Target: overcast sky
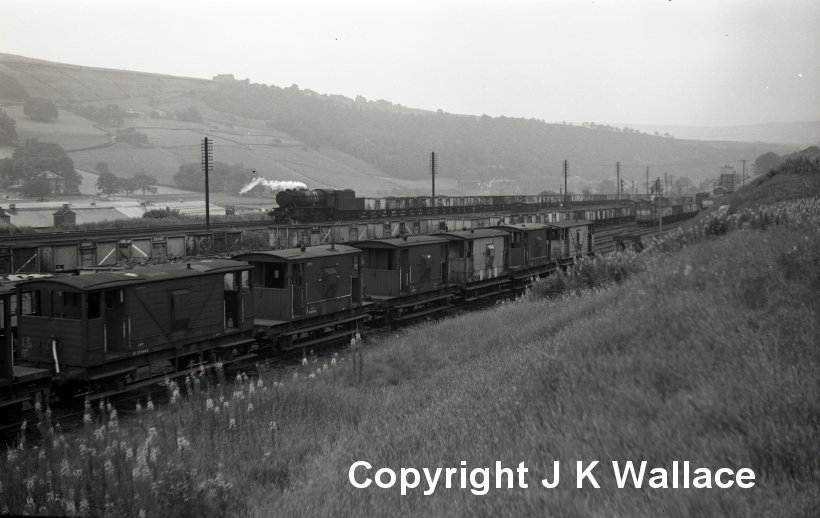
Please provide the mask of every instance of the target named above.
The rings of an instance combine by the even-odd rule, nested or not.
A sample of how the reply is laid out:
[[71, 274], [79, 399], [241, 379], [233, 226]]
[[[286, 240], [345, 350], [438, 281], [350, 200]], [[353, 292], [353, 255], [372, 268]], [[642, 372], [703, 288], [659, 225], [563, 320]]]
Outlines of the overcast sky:
[[322, 93], [382, 99], [407, 106], [458, 113], [530, 117], [553, 121], [704, 125], [725, 125], [820, 119], [820, 1], [816, 0], [505, 0], [324, 1], [313, 0], [224, 0], [1, 0], [0, 52], [74, 64], [208, 78], [220, 73], [284, 87], [294, 84]]

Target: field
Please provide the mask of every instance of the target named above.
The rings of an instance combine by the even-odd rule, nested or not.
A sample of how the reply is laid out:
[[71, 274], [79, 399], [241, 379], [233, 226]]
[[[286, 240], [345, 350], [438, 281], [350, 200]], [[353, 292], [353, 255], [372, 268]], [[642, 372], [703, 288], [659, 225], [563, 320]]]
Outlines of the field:
[[[820, 197], [773, 204], [723, 219], [720, 228], [707, 221], [652, 244], [650, 253], [614, 255], [589, 262], [562, 282], [564, 293], [538, 286], [526, 297], [496, 307], [399, 332], [374, 343], [355, 343], [343, 356], [305, 358], [302, 366], [288, 370], [264, 370], [257, 380], [238, 376], [234, 383], [210, 388], [202, 375], [168, 387], [171, 403], [160, 408], [144, 401], [124, 421], [113, 408], [88, 409], [84, 429], [72, 435], [51, 427], [47, 411], [41, 409], [39, 426], [47, 438], [39, 446], [21, 445], [0, 458], [0, 511], [59, 514], [248, 516], [291, 515], [358, 515], [759, 516], [810, 516], [820, 495], [820, 389], [818, 385], [820, 321]], [[489, 488], [485, 497], [472, 494], [482, 480], [465, 480], [466, 489], [439, 487], [432, 496], [423, 496], [425, 482], [402, 497], [399, 487], [356, 489], [347, 480], [351, 464], [364, 459], [377, 469], [460, 467], [463, 460], [469, 469], [526, 463], [530, 471], [528, 489]], [[618, 489], [608, 465], [627, 459], [669, 469], [673, 460], [690, 461], [693, 467], [753, 469], [756, 483], [752, 489]], [[575, 489], [574, 461], [602, 461], [596, 475], [601, 489]], [[551, 474], [552, 460], [561, 460], [561, 482], [555, 490], [539, 487], [540, 479]], [[584, 289], [583, 278], [595, 278], [594, 289]]]
[[[201, 162], [200, 145], [205, 136], [214, 140], [214, 160], [233, 164], [238, 163], [255, 170], [267, 179], [302, 181], [312, 188], [350, 188], [373, 196], [411, 192], [425, 193], [429, 191], [429, 183], [392, 178], [366, 163], [334, 149], [311, 149], [284, 133], [252, 126], [230, 125], [220, 122], [192, 123], [142, 117], [126, 119], [125, 125], [146, 134], [150, 145], [146, 148], [124, 143], [116, 143], [97, 149], [85, 149], [111, 143], [117, 128], [100, 128], [88, 120], [64, 110], [60, 110], [60, 118], [53, 122], [36, 122], [24, 117], [20, 106], [10, 106], [5, 109], [17, 122], [18, 132], [21, 140], [32, 138], [57, 143], [67, 150], [77, 168], [90, 171], [100, 162], [106, 162], [113, 173], [121, 177], [129, 177], [143, 170], [155, 176], [161, 185], [174, 186], [173, 177], [183, 163]], [[443, 178], [439, 182], [439, 192], [455, 188], [455, 180]], [[147, 108], [133, 100], [136, 106]]]

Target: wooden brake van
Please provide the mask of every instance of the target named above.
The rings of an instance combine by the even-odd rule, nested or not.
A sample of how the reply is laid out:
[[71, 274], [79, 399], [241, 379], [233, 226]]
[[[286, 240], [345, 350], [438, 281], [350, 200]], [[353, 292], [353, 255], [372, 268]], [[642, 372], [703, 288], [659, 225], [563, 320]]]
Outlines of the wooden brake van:
[[94, 384], [116, 380], [128, 382], [184, 367], [212, 358], [231, 358], [248, 352], [253, 340], [253, 307], [250, 298], [249, 265], [237, 261], [214, 259], [141, 267], [128, 270], [41, 279], [22, 282], [17, 285], [18, 329], [18, 352], [20, 360], [36, 366], [50, 366], [60, 379], [81, 379]]

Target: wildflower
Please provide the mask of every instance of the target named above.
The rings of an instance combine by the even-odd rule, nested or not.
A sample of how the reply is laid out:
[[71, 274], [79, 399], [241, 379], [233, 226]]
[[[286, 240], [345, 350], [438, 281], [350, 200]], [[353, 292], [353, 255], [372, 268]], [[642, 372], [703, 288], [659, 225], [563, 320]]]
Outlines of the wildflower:
[[94, 431], [94, 435], [95, 439], [100, 440], [102, 440], [104, 435], [105, 428], [104, 426], [99, 428]]
[[30, 492], [32, 491], [35, 483], [37, 479], [37, 475], [32, 475], [31, 477], [27, 478], [24, 480], [24, 484], [27, 490]]
[[278, 430], [279, 428], [276, 423], [275, 421], [270, 421], [268, 425], [268, 430], [271, 432]]
[[147, 515], [145, 510], [140, 508], [138, 516], [140, 518], [146, 518]]
[[111, 476], [114, 472], [114, 468], [113, 464], [110, 459], [106, 459], [104, 465], [104, 469], [107, 475]]
[[206, 410], [212, 410], [214, 407], [214, 402], [212, 398], [208, 398], [205, 404]]
[[136, 408], [135, 408], [137, 413], [140, 413], [142, 410], [142, 406], [140, 402], [138, 400], [136, 403]]
[[82, 498], [79, 503], [79, 513], [82, 515], [86, 515], [89, 511], [89, 504], [87, 499], [86, 498]]
[[337, 364], [337, 360], [335, 357], [331, 359], [331, 366], [336, 366]]
[[154, 409], [154, 405], [152, 399], [149, 397], [148, 401], [146, 406], [149, 411], [153, 411]]
[[40, 401], [35, 401], [35, 406], [34, 404], [35, 411], [39, 413], [40, 412], [42, 411], [42, 405]]
[[230, 418], [229, 423], [229, 429], [235, 429], [236, 427], [236, 422], [234, 418]]
[[229, 407], [229, 403], [228, 401], [224, 401], [223, 403], [223, 407], [227, 408]]
[[264, 385], [262, 380], [260, 379], [258, 379], [256, 384], [257, 388], [262, 388], [263, 386]]
[[253, 412], [254, 408], [254, 404], [249, 402], [247, 407], [247, 411], [249, 412]]
[[61, 461], [60, 468], [60, 475], [63, 477], [67, 477], [70, 473], [70, 469], [69, 462], [67, 458], [65, 458]]
[[155, 462], [158, 460], [159, 454], [159, 449], [157, 448], [151, 448], [149, 457], [151, 461], [151, 462]]
[[323, 372], [324, 371], [328, 369], [328, 364], [326, 363], [324, 363], [322, 367]]
[[92, 422], [92, 417], [90, 413], [89, 412], [85, 412], [83, 416], [83, 423], [86, 424], [91, 424]]
[[235, 383], [238, 384], [242, 382], [242, 377], [240, 373], [237, 373], [235, 380]]
[[190, 442], [183, 436], [178, 436], [177, 439], [177, 446], [179, 451], [181, 451], [186, 448], [190, 446]]
[[306, 366], [308, 363], [307, 357], [303, 357], [302, 362], [302, 366]]
[[313, 373], [310, 373], [308, 377], [311, 379], [313, 379], [317, 376]]

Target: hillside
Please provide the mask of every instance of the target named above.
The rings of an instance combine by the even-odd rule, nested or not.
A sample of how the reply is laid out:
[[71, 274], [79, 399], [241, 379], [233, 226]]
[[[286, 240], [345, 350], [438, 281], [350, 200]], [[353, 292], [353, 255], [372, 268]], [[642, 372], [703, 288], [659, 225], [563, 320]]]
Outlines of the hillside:
[[[0, 100], [18, 124], [19, 137], [54, 141], [66, 147], [78, 168], [90, 170], [102, 160], [119, 176], [129, 176], [142, 168], [168, 184], [183, 162], [199, 162], [199, 143], [205, 135], [215, 139], [215, 159], [227, 163], [242, 163], [270, 179], [303, 181], [311, 187], [350, 187], [369, 194], [425, 193], [429, 190], [428, 155], [434, 149], [440, 157], [438, 192], [456, 193], [457, 180], [518, 179], [524, 192], [559, 188], [563, 159], [570, 160], [570, 189], [594, 189], [600, 180], [614, 175], [614, 162], [621, 161], [623, 178], [642, 181], [648, 164], [653, 176], [665, 172], [697, 180], [715, 176], [722, 165], [752, 159], [770, 150], [782, 155], [793, 150], [789, 146], [673, 139], [591, 124], [585, 127], [516, 118], [456, 115], [415, 110], [388, 102], [324, 95], [296, 87], [282, 88], [226, 79], [219, 81], [59, 64], [0, 53]], [[61, 105], [59, 121], [35, 124], [19, 114], [21, 102], [29, 96], [47, 97]], [[103, 108], [112, 103], [128, 113], [121, 126], [109, 126], [73, 114], [89, 107]], [[123, 127], [133, 127], [147, 136], [147, 147], [114, 142], [112, 136]], [[174, 113], [192, 108], [202, 114], [202, 122], [182, 122]]]
[[671, 134], [677, 138], [685, 139], [708, 140], [754, 142], [764, 142], [789, 146], [803, 147], [820, 143], [820, 121], [805, 121], [805, 122], [771, 123], [738, 126], [716, 127], [703, 127], [691, 126], [626, 124], [629, 126], [650, 133], [658, 132]]

